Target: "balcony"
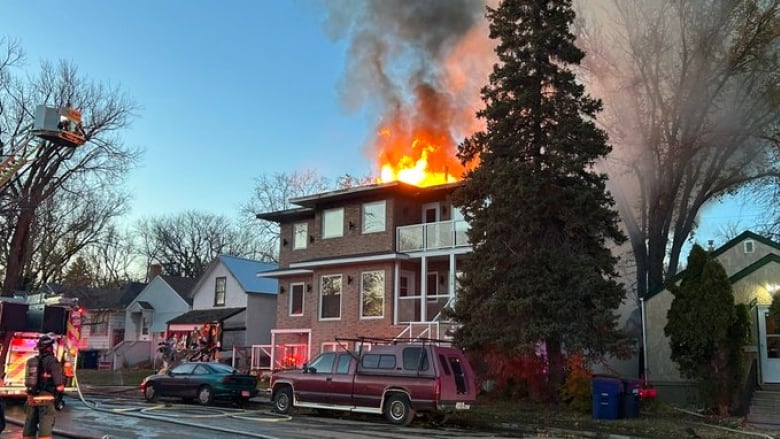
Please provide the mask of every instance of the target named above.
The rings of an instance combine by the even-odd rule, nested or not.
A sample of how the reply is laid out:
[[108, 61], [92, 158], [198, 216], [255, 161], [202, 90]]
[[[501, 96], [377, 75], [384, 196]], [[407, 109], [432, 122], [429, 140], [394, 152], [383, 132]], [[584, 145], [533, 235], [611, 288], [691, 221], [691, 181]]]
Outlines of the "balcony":
[[453, 220], [451, 221], [445, 221], [419, 224], [397, 227], [396, 246], [398, 252], [420, 252], [447, 249], [459, 247], [468, 247], [466, 232], [470, 226], [463, 220]]

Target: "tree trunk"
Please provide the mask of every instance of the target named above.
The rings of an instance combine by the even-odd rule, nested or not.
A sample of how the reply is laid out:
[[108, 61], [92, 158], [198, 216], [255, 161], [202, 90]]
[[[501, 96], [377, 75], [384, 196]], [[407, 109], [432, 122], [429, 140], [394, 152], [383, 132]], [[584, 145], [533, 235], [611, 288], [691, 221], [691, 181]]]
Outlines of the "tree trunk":
[[8, 263], [6, 269], [6, 274], [2, 291], [2, 296], [7, 297], [13, 296], [15, 291], [22, 287], [23, 274], [30, 257], [29, 253], [28, 238], [35, 215], [34, 209], [22, 209], [18, 217], [11, 239], [9, 247]]

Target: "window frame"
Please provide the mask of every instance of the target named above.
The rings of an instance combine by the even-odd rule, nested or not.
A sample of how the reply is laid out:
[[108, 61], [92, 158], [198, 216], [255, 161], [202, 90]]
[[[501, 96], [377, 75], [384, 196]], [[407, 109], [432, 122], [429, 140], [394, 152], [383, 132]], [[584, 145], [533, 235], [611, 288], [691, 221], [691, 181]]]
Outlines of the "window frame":
[[108, 336], [108, 325], [110, 316], [107, 312], [103, 311], [96, 312], [90, 312], [89, 324], [90, 332], [89, 336]]
[[[361, 273], [360, 296], [359, 300], [360, 312], [359, 319], [380, 319], [384, 318], [385, 314], [386, 282], [386, 274], [384, 270], [371, 270], [369, 271], [365, 271]], [[364, 299], [366, 295], [365, 285], [366, 283], [366, 275], [380, 274], [382, 284], [379, 296], [380, 306], [380, 315], [365, 315], [365, 304]]]
[[[302, 222], [298, 223], [293, 223], [293, 242], [292, 249], [297, 250], [306, 249], [308, 244], [308, 222]], [[299, 226], [303, 226], [300, 228], [303, 230], [299, 230]], [[302, 235], [298, 232], [302, 231]]]
[[[224, 307], [226, 304], [226, 276], [219, 276], [215, 278], [214, 291], [214, 307]], [[221, 282], [221, 287], [222, 287], [220, 292], [220, 280]], [[221, 304], [219, 299], [221, 293]]]
[[[363, 203], [361, 210], [361, 228], [362, 234], [379, 233], [387, 231], [387, 205], [386, 200], [380, 200], [378, 201]], [[367, 221], [367, 208], [376, 207], [381, 205], [381, 229], [372, 227], [368, 228], [375, 223], [371, 221]], [[379, 220], [376, 221], [378, 224]]]
[[[298, 317], [303, 316], [305, 311], [304, 308], [304, 291], [305, 287], [304, 283], [291, 283], [288, 287], [289, 294], [288, 305], [288, 316], [293, 317]], [[300, 313], [293, 313], [293, 304], [296, 287], [300, 287]]]
[[[338, 208], [328, 209], [323, 210], [321, 223], [322, 227], [321, 235], [323, 239], [339, 238], [344, 236], [344, 210], [343, 206]], [[340, 227], [338, 231], [329, 232], [329, 226], [334, 229], [336, 226], [335, 222], [331, 225], [329, 219], [334, 216], [337, 212], [340, 217]]]
[[[319, 309], [318, 316], [318, 321], [334, 321], [341, 320], [341, 312], [343, 291], [344, 287], [343, 282], [343, 274], [332, 274], [328, 275], [320, 275], [320, 286], [318, 296]], [[335, 279], [338, 278], [339, 287], [339, 291], [333, 294], [334, 296], [338, 296], [338, 317], [323, 317], [324, 307], [324, 303], [323, 299], [326, 295], [325, 282], [326, 278], [330, 279], [331, 278]]]

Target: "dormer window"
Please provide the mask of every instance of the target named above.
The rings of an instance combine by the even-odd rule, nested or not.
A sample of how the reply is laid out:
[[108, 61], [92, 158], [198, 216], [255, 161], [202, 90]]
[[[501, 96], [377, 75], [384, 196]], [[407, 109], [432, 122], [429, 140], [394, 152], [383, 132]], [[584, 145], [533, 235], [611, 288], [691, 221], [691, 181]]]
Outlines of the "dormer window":
[[744, 250], [745, 254], [750, 254], [754, 253], [755, 249], [754, 241], [752, 240], [745, 240], [743, 246], [744, 244]]
[[342, 237], [344, 232], [344, 208], [338, 208], [336, 209], [324, 210], [322, 220], [322, 237], [327, 238]]

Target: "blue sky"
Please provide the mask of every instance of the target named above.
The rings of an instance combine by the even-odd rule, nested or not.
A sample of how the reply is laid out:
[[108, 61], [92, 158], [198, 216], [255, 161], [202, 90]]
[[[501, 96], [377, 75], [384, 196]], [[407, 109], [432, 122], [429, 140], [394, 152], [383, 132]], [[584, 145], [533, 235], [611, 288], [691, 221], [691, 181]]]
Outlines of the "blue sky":
[[365, 175], [371, 168], [371, 162], [361, 151], [370, 125], [363, 114], [343, 110], [337, 89], [343, 71], [345, 44], [330, 40], [324, 30], [325, 9], [309, 1], [177, 1], [137, 0], [125, 2], [71, 1], [64, 3], [5, 0], [0, 17], [0, 34], [18, 39], [27, 53], [26, 68], [36, 71], [40, 60], [66, 59], [78, 66], [80, 73], [98, 81], [118, 85], [142, 106], [139, 116], [123, 135], [126, 145], [141, 147], [146, 150], [141, 167], [132, 172], [128, 184], [134, 196], [132, 217], [194, 209], [235, 216], [239, 205], [250, 198], [256, 176], [314, 168], [327, 178], [347, 174]]
[[[25, 67], [35, 72], [41, 60], [67, 60], [79, 67], [81, 73], [97, 81], [117, 85], [142, 106], [139, 116], [123, 135], [126, 144], [146, 150], [140, 167], [131, 173], [128, 186], [134, 197], [130, 219], [149, 215], [153, 216], [193, 209], [236, 217], [239, 205], [250, 198], [256, 176], [316, 169], [320, 175], [333, 178], [348, 173], [362, 177], [372, 170], [372, 159], [364, 154], [364, 144], [374, 128], [376, 116], [364, 111], [349, 112], [341, 104], [338, 89], [344, 73], [347, 42], [330, 40], [325, 30], [325, 8], [316, 0], [227, 0], [170, 1], [140, 0], [122, 2], [78, 0], [62, 3], [22, 0], [4, 0], [0, 20], [0, 35], [18, 39], [27, 54]], [[703, 211], [703, 226], [697, 236], [701, 243], [714, 238], [718, 244], [723, 242], [719, 229], [729, 224], [738, 224], [740, 229], [749, 228], [758, 213], [753, 207], [732, 201]]]

